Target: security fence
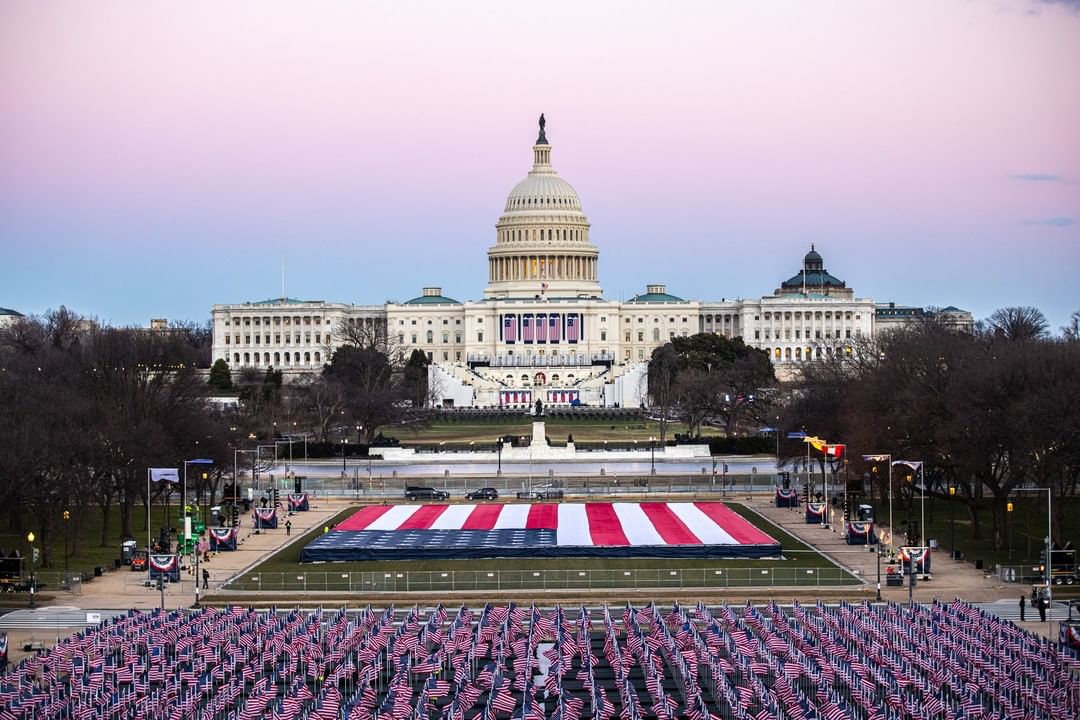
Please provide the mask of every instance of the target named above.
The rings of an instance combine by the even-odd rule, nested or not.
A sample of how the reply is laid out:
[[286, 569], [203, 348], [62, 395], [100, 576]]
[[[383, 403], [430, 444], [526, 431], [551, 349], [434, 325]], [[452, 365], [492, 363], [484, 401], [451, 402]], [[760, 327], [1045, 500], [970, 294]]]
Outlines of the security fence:
[[843, 569], [834, 567], [756, 567], [719, 568], [695, 568], [502, 570], [392, 571], [366, 572], [303, 571], [287, 572], [250, 572], [225, 584], [222, 589], [236, 591], [373, 592], [511, 591], [524, 590], [709, 588], [782, 587], [804, 587], [857, 585], [862, 582]]

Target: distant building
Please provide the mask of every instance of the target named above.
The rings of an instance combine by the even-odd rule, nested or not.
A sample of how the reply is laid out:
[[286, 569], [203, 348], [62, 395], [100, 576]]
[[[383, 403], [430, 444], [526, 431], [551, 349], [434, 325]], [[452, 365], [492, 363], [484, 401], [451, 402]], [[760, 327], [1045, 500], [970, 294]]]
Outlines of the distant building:
[[[440, 286], [424, 287], [420, 295], [404, 302], [364, 305], [284, 298], [212, 306], [213, 360], [224, 359], [232, 367], [274, 367], [289, 375], [318, 372], [347, 335], [358, 335], [407, 354], [419, 349], [432, 361], [431, 376], [437, 405], [528, 407], [538, 399], [553, 406], [578, 404], [636, 406], [645, 399], [648, 360], [655, 348], [675, 338], [705, 332], [743, 338], [748, 345], [767, 351], [782, 379], [791, 378], [801, 363], [852, 350], [855, 339], [873, 336], [880, 316], [873, 299], [856, 297], [852, 288], [825, 270], [823, 258], [812, 245], [798, 272], [765, 298], [712, 301], [687, 300], [670, 293], [663, 283], [648, 284], [644, 293], [621, 302], [603, 298], [599, 278], [599, 249], [590, 241], [590, 227], [575, 189], [552, 169], [550, 146], [542, 129], [533, 148], [533, 169], [511, 191], [496, 225], [495, 244], [487, 250], [488, 282], [481, 299], [460, 301], [443, 295]], [[971, 314], [954, 309], [959, 323]]]
[[24, 317], [21, 313], [11, 309], [0, 307], [0, 328], [9, 326], [15, 323], [20, 319]]

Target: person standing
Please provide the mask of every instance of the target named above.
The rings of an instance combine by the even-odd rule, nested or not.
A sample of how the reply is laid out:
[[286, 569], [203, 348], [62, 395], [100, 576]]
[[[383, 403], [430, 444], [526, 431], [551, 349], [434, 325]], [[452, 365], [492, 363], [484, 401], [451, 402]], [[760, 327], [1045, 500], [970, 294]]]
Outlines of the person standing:
[[1020, 611], [1020, 622], [1026, 621], [1025, 620], [1026, 597], [1022, 594], [1020, 597], [1019, 605]]
[[208, 570], [204, 568], [202, 571], [202, 575], [203, 589], [208, 589], [208, 586], [210, 574]]
[[286, 520], [285, 527], [287, 535], [288, 536], [292, 535], [291, 534], [291, 529], [292, 525], [290, 520]]
[[1046, 622], [1046, 612], [1048, 603], [1044, 594], [1040, 594], [1038, 602], [1038, 609], [1040, 617], [1040, 622]]

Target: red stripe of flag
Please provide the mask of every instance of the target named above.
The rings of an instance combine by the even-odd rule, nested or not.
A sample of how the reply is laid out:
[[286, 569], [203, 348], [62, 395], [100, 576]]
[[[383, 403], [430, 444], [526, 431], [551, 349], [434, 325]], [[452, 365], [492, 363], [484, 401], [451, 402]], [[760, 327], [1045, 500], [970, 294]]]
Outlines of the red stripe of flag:
[[336, 526], [335, 530], [342, 530], [357, 531], [365, 529], [393, 507], [390, 505], [380, 505], [376, 506], [368, 506], [363, 508]]
[[424, 530], [429, 529], [432, 525], [447, 508], [447, 505], [425, 505], [420, 507], [403, 523], [396, 530]]
[[547, 503], [543, 504], [535, 504], [530, 507], [527, 517], [525, 529], [557, 529], [558, 525], [558, 507], [556, 504]]
[[493, 530], [503, 506], [498, 504], [494, 505], [477, 505], [465, 521], [462, 527], [463, 530]]
[[667, 503], [641, 503], [640, 507], [666, 544], [673, 545], [699, 545], [703, 543], [669, 507]]
[[598, 546], [604, 545], [609, 546], [626, 546], [630, 544], [622, 529], [619, 519], [611, 503], [586, 503], [585, 509], [589, 525], [590, 534], [593, 545]]
[[699, 502], [694, 505], [718, 525], [734, 539], [741, 544], [773, 544], [778, 542], [763, 532], [722, 503], [716, 502]]

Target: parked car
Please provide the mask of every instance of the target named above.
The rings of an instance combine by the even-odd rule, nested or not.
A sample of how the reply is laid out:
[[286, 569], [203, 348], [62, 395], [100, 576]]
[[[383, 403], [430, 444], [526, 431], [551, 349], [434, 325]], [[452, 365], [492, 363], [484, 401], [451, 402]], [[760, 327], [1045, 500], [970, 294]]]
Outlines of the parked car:
[[405, 488], [405, 498], [410, 501], [415, 500], [445, 500], [449, 498], [449, 493], [429, 487], [409, 486]]
[[465, 498], [468, 500], [494, 500], [498, 498], [498, 493], [496, 489], [492, 487], [485, 487], [466, 493]]

